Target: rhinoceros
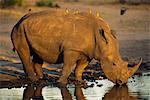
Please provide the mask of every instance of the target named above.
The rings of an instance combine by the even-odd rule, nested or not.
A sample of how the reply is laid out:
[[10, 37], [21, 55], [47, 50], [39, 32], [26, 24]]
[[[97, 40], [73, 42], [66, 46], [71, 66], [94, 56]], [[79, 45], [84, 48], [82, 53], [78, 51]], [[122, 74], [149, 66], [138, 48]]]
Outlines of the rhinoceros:
[[57, 83], [67, 84], [68, 78], [72, 71], [75, 71], [75, 79], [82, 82], [82, 74], [85, 68], [93, 58], [99, 61], [104, 72], [107, 78], [113, 82], [120, 85], [127, 83], [128, 78], [137, 70], [141, 63], [142, 59], [132, 68], [128, 68], [128, 62], [123, 60], [120, 55], [119, 50], [119, 44], [115, 34], [110, 28], [108, 24], [100, 17], [96, 17], [96, 16], [86, 12], [81, 12], [77, 14], [65, 13], [64, 11], [56, 9], [57, 10], [52, 10], [30, 13], [24, 15], [13, 28], [11, 35], [11, 39], [14, 47], [18, 54], [23, 64], [25, 72], [30, 80], [36, 81], [43, 77], [42, 65], [44, 61], [53, 64], [63, 63], [62, 73]]

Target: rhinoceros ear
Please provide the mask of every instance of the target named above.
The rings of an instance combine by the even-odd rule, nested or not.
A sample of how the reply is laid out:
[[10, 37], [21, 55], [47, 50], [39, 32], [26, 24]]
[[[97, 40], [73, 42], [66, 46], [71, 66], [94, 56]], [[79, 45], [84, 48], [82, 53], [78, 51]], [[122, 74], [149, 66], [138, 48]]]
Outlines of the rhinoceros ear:
[[106, 38], [105, 33], [103, 29], [99, 29], [99, 32], [100, 36], [102, 36], [107, 45], [108, 42]]
[[115, 30], [111, 30], [111, 33], [113, 37], [117, 39], [116, 35], [116, 31]]

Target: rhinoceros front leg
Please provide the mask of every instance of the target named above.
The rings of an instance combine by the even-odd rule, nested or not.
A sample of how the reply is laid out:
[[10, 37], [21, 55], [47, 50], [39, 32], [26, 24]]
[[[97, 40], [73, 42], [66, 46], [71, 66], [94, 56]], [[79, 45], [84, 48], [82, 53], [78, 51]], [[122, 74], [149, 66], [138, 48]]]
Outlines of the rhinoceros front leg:
[[78, 85], [75, 85], [75, 93], [74, 93], [76, 97], [77, 100], [86, 100], [85, 96], [84, 95], [82, 90], [82, 86]]
[[82, 83], [83, 82], [82, 77], [82, 73], [83, 75], [84, 70], [87, 66], [89, 62], [86, 60], [81, 60], [80, 62], [79, 60], [75, 71], [75, 76], [77, 81]]
[[74, 70], [77, 64], [76, 63], [79, 58], [79, 54], [80, 55], [78, 52], [74, 51], [65, 51], [64, 54], [64, 63], [61, 77], [58, 79], [60, 80], [56, 81], [62, 85], [66, 85], [68, 81], [69, 80], [67, 80], [72, 71]]

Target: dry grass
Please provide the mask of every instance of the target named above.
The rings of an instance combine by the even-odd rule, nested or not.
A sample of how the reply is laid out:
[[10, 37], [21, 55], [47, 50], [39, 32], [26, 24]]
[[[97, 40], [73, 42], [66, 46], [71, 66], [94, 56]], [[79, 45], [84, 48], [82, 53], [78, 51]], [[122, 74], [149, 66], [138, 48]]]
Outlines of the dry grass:
[[[136, 6], [130, 5], [121, 5], [117, 4], [111, 5], [104, 5], [94, 6], [86, 5], [86, 0], [81, 0], [81, 4], [80, 2], [76, 3], [71, 3], [57, 2], [61, 7], [61, 9], [67, 9], [65, 8], [76, 10], [74, 9], [79, 9], [79, 11], [84, 11], [86, 12], [90, 10], [88, 9], [92, 9], [93, 12], [91, 13], [95, 14], [96, 11], [99, 11], [101, 13], [101, 17], [102, 17], [108, 22], [112, 29], [115, 29], [117, 31], [122, 31], [131, 32], [140, 31], [147, 32], [148, 34], [150, 27], [150, 9], [148, 5], [140, 5]], [[0, 9], [0, 13], [7, 13], [20, 17], [26, 13], [29, 11], [27, 10], [31, 8], [33, 12], [49, 9], [51, 9], [53, 8], [43, 7], [28, 6], [28, 7], [20, 9], [7, 10], [3, 9], [5, 10]], [[122, 16], [120, 14], [120, 8], [123, 7], [124, 7], [128, 8], [127, 12]], [[93, 0], [88, 0], [89, 3], [91, 1], [94, 2]], [[117, 0], [113, 0], [114, 3]], [[104, 1], [107, 2], [107, 1], [108, 0]], [[58, 0], [53, 0], [56, 1]]]
[[[117, 31], [122, 31], [131, 32], [140, 31], [147, 32], [148, 34], [150, 27], [150, 9], [148, 5], [140, 5], [136, 6], [130, 5], [119, 5], [121, 4], [105, 5], [105, 4], [97, 6], [93, 6], [87, 5], [86, 1], [87, 2], [93, 2], [97, 3], [99, 1], [95, 0], [80, 0], [80, 2], [76, 3], [70, 3], [58, 2], [58, 0], [53, 0], [56, 1], [61, 7], [61, 9], [67, 9], [65, 8], [76, 10], [74, 9], [79, 9], [80, 12], [88, 12], [90, 8], [91, 9], [93, 14], [95, 14], [97, 10], [98, 11], [101, 13], [101, 17], [102, 17], [108, 22], [112, 29], [114, 29]], [[53, 9], [52, 8], [44, 7], [26, 6], [28, 7], [22, 8], [9, 10], [5, 9], [0, 9], [0, 13], [7, 13], [12, 14], [12, 15], [17, 17], [18, 18], [22, 16], [23, 15], [29, 11], [27, 10], [31, 8], [33, 12], [49, 9]], [[121, 7], [124, 7], [129, 8], [123, 16], [120, 15], [120, 9]], [[108, 2], [111, 0], [101, 0], [104, 2]], [[112, 2], [116, 2], [116, 0], [112, 0]]]

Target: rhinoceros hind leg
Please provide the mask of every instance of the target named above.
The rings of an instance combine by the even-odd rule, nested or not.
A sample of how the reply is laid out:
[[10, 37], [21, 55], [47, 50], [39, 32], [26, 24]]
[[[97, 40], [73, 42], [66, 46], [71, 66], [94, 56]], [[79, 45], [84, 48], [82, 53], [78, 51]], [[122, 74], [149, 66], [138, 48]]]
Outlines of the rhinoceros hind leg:
[[23, 67], [26, 74], [31, 81], [37, 81], [38, 79], [35, 74], [32, 61], [30, 57], [30, 50], [27, 42], [25, 38], [26, 37], [21, 36], [23, 37], [19, 37], [15, 36], [17, 37], [13, 38], [13, 41], [12, 39], [15, 48], [23, 64]]
[[80, 54], [78, 52], [74, 51], [67, 51], [65, 52], [64, 53], [64, 63], [61, 77], [59, 79], [57, 82], [63, 84], [65, 84], [66, 85], [68, 81], [69, 80], [67, 80], [72, 71], [75, 69], [77, 60], [79, 59]]
[[34, 65], [34, 70], [38, 79], [43, 79], [43, 68], [42, 70], [43, 61], [38, 55], [34, 54], [33, 57], [33, 65], [34, 63], [33, 67]]

